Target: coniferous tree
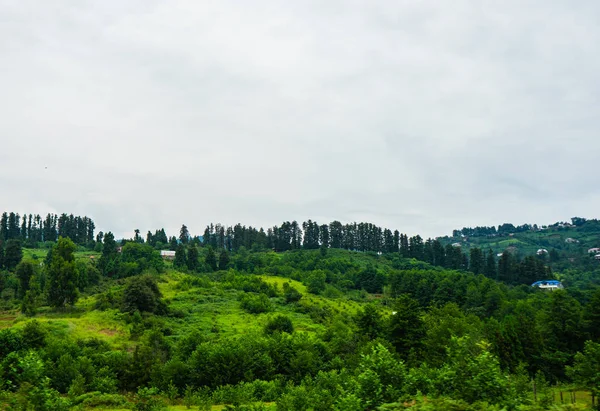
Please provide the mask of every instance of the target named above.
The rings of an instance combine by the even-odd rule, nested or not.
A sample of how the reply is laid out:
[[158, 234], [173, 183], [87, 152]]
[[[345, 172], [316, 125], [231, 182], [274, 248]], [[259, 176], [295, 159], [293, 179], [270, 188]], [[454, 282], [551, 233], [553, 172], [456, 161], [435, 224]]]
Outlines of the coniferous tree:
[[107, 232], [103, 237], [103, 243], [102, 254], [99, 261], [99, 265], [103, 275], [108, 276], [112, 276], [116, 274], [117, 268], [117, 260], [118, 256], [117, 249], [117, 245], [112, 232]]
[[326, 224], [324, 224], [320, 226], [319, 232], [319, 236], [320, 246], [324, 248], [328, 248], [330, 243], [330, 237], [329, 226]]
[[176, 249], [174, 263], [174, 267], [181, 269], [187, 267], [187, 259], [185, 247], [183, 244], [178, 244], [177, 248]]
[[188, 249], [187, 258], [187, 266], [190, 271], [195, 272], [198, 270], [199, 266], [199, 253], [198, 248], [194, 245], [190, 245]]
[[400, 237], [400, 252], [401, 256], [405, 258], [409, 258], [410, 255], [408, 238], [406, 234], [401, 234]]
[[152, 246], [153, 248], [156, 244], [155, 238], [152, 234], [151, 231], [148, 231], [146, 237], [146, 243]]
[[27, 239], [27, 214], [24, 214], [23, 217], [20, 230], [19, 238], [21, 238], [24, 243]]
[[330, 248], [342, 248], [343, 242], [343, 225], [338, 221], [334, 221], [329, 224]]
[[209, 266], [212, 271], [217, 271], [217, 259], [214, 251], [212, 247], [208, 247], [205, 257], [205, 263]]
[[422, 319], [420, 306], [417, 301], [405, 294], [398, 297], [393, 305], [394, 313], [389, 317], [387, 326], [388, 338], [395, 347], [398, 354], [405, 360], [416, 355], [421, 349], [422, 341], [425, 335], [425, 325]]
[[470, 271], [476, 274], [479, 274], [484, 272], [485, 265], [485, 261], [483, 253], [480, 248], [475, 247], [470, 250], [470, 256], [469, 267]]
[[446, 264], [445, 251], [443, 246], [440, 242], [439, 240], [434, 240], [432, 244], [432, 248], [433, 260], [432, 264], [435, 265], [444, 267]]
[[8, 238], [8, 214], [5, 212], [3, 212], [1, 217], [0, 220], [0, 240], [7, 240]]
[[502, 254], [498, 263], [498, 280], [509, 284], [513, 283], [514, 279], [514, 265], [513, 258], [509, 252], [505, 251]]
[[186, 225], [182, 225], [181, 229], [180, 230], [179, 239], [182, 244], [187, 244], [189, 241], [190, 235], [188, 229]]
[[4, 253], [4, 264], [5, 268], [9, 270], [13, 270], [21, 261], [23, 257], [21, 241], [17, 239], [11, 239], [6, 242]]
[[30, 281], [33, 276], [35, 271], [34, 266], [31, 262], [27, 261], [21, 261], [17, 266], [15, 272], [17, 278], [19, 282], [18, 287], [18, 298], [24, 298], [26, 293], [30, 288]]
[[56, 307], [63, 307], [66, 305], [72, 305], [77, 301], [78, 297], [77, 285], [78, 281], [78, 273], [75, 261], [74, 253], [76, 246], [70, 238], [64, 238], [60, 237], [56, 245], [53, 247], [50, 265], [46, 267], [48, 294], [48, 301], [51, 306]]
[[486, 261], [485, 272], [485, 276], [492, 279], [496, 279], [497, 277], [497, 270], [496, 263], [493, 251], [489, 248], [488, 251]]
[[229, 253], [225, 250], [224, 250], [220, 253], [219, 258], [219, 262], [218, 267], [219, 265], [219, 270], [226, 270], [228, 266], [230, 260]]

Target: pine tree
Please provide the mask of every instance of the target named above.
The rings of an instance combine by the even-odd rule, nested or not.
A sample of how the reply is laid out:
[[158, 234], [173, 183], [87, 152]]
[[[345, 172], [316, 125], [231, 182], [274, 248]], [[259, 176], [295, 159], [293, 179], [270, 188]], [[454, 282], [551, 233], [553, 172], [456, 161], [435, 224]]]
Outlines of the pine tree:
[[220, 253], [219, 258], [219, 270], [226, 270], [228, 266], [230, 260], [229, 253], [225, 250], [224, 250]]
[[485, 269], [484, 273], [486, 277], [493, 279], [497, 279], [497, 270], [496, 263], [493, 251], [490, 249], [488, 249], [486, 261]]
[[24, 298], [26, 293], [30, 287], [30, 281], [33, 276], [35, 271], [33, 263], [26, 261], [21, 261], [17, 266], [15, 272], [17, 278], [19, 282], [18, 289], [18, 298]]
[[205, 263], [209, 266], [212, 271], [217, 271], [217, 261], [215, 253], [212, 247], [208, 247], [207, 252], [205, 256]]
[[71, 239], [60, 237], [56, 245], [53, 247], [50, 265], [46, 267], [47, 273], [48, 301], [51, 306], [56, 307], [63, 307], [68, 304], [73, 305], [77, 301], [78, 297], [77, 285], [78, 281], [78, 272], [75, 263], [74, 251], [76, 250], [76, 246]]
[[470, 271], [476, 274], [484, 273], [485, 262], [484, 258], [483, 253], [480, 248], [475, 247], [470, 250], [470, 256], [469, 267]]
[[9, 270], [13, 270], [21, 261], [23, 257], [22, 248], [20, 240], [16, 239], [9, 239], [6, 243], [4, 254], [4, 264], [5, 268]]
[[7, 240], [8, 238], [8, 214], [4, 211], [0, 219], [0, 240]]
[[103, 237], [103, 245], [102, 254], [99, 260], [99, 266], [102, 271], [103, 275], [108, 276], [112, 276], [116, 273], [117, 254], [117, 246], [115, 241], [112, 232], [107, 232]]
[[191, 245], [188, 249], [187, 258], [187, 267], [190, 271], [194, 272], [198, 270], [199, 266], [199, 253], [198, 249], [195, 245]]
[[190, 235], [188, 229], [186, 225], [182, 225], [181, 229], [180, 230], [179, 239], [182, 244], [187, 244], [189, 241]]
[[183, 244], [178, 244], [176, 249], [174, 263], [174, 267], [181, 269], [187, 267], [187, 259], [185, 247]]

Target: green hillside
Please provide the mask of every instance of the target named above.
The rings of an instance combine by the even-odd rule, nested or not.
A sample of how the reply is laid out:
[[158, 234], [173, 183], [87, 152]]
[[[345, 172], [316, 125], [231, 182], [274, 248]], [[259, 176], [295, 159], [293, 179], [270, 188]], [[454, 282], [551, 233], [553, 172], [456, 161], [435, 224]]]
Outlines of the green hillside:
[[75, 409], [146, 410], [170, 409], [303, 410], [505, 409], [538, 410], [553, 406], [569, 409], [560, 399], [575, 397], [579, 408], [590, 407], [595, 380], [589, 377], [589, 364], [596, 364], [600, 346], [599, 290], [588, 285], [581, 287], [575, 282], [565, 290], [546, 292], [524, 285], [511, 285], [465, 270], [454, 270], [403, 257], [400, 251], [390, 253], [362, 252], [331, 248], [301, 249], [278, 252], [256, 246], [228, 251], [197, 240], [177, 244], [174, 261], [160, 258], [160, 247], [134, 240], [119, 246], [108, 232], [101, 246], [86, 247], [62, 238], [41, 248], [20, 249], [20, 263], [0, 273], [0, 409], [49, 410]]

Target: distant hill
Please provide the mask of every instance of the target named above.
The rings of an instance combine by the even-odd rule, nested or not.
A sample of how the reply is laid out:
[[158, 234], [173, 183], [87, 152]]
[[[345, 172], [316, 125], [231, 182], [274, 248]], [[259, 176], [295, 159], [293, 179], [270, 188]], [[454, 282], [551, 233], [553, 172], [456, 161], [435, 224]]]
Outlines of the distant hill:
[[471, 248], [478, 247], [485, 250], [492, 249], [495, 254], [500, 254], [506, 251], [519, 257], [541, 254], [541, 256], [546, 255], [548, 263], [555, 269], [562, 269], [575, 266], [579, 268], [596, 268], [600, 263], [594, 258], [596, 253], [588, 253], [589, 249], [600, 247], [600, 221], [596, 219], [589, 220], [575, 216], [570, 223], [560, 222], [547, 226], [529, 225], [515, 226], [511, 224], [504, 224], [497, 227], [485, 227], [465, 228], [453, 231], [453, 235], [437, 238], [443, 244], [460, 244], [463, 251], [468, 252]]

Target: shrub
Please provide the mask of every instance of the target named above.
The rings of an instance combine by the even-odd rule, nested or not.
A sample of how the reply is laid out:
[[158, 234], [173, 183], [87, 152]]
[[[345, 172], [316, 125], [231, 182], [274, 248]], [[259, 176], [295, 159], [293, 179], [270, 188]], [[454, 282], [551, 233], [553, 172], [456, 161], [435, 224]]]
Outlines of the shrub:
[[136, 311], [153, 313], [156, 312], [165, 311], [164, 305], [160, 299], [162, 297], [155, 279], [148, 275], [143, 275], [145, 276], [134, 277], [129, 280], [123, 292], [122, 307], [123, 311], [132, 313]]
[[266, 334], [271, 334], [279, 332], [293, 333], [294, 329], [293, 323], [289, 317], [280, 314], [270, 319], [265, 326], [264, 330]]
[[240, 299], [240, 307], [250, 313], [256, 314], [261, 313], [268, 312], [272, 310], [272, 305], [269, 299], [266, 295], [261, 293], [257, 295], [247, 294], [243, 294]]
[[143, 387], [138, 389], [135, 399], [133, 410], [138, 411], [156, 411], [165, 409], [165, 406], [163, 402], [157, 395], [158, 391], [154, 388], [149, 388]]
[[285, 283], [283, 284], [284, 296], [286, 303], [292, 303], [297, 302], [302, 298], [302, 294], [296, 289], [288, 284], [289, 283]]

